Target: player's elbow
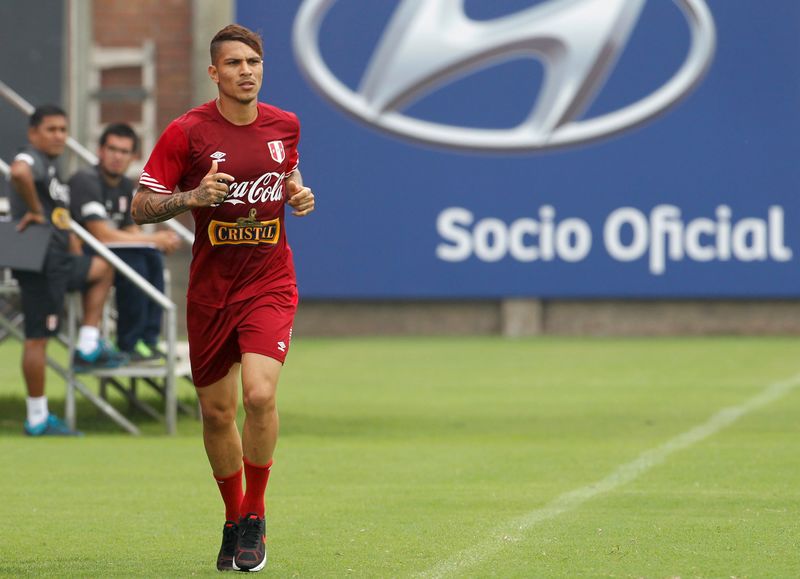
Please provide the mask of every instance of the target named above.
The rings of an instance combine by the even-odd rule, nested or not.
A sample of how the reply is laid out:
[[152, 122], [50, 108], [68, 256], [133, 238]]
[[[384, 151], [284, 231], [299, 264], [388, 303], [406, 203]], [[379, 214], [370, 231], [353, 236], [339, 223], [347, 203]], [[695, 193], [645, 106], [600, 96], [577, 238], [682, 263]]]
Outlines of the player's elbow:
[[143, 199], [144, 195], [141, 190], [134, 195], [131, 203], [131, 216], [136, 224], [141, 225], [147, 222], [143, 209]]
[[131, 209], [131, 216], [134, 222], [138, 225], [142, 225], [146, 222], [141, 214], [137, 209], [135, 201], [134, 203], [133, 201]]

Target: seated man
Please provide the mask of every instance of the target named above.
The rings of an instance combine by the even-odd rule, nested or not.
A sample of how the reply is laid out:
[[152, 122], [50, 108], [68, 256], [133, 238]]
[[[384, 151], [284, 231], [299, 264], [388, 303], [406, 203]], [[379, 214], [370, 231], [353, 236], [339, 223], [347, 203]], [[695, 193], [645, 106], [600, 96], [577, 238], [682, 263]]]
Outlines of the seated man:
[[[109, 125], [100, 136], [98, 154], [99, 162], [97, 166], [80, 170], [70, 180], [72, 217], [95, 237], [114, 251], [117, 255], [157, 289], [163, 292], [164, 285], [162, 252], [169, 253], [178, 247], [180, 240], [174, 232], [165, 230], [146, 234], [132, 220], [130, 210], [134, 184], [125, 174], [138, 147], [138, 137], [130, 126], [119, 123]], [[132, 361], [150, 360], [159, 357], [156, 347], [161, 329], [162, 309], [130, 280], [118, 272], [116, 276], [117, 344], [121, 351], [129, 355]]]
[[78, 435], [49, 411], [45, 391], [46, 347], [50, 337], [57, 335], [66, 291], [83, 290], [83, 320], [73, 363], [74, 369], [79, 372], [102, 367], [115, 367], [125, 363], [126, 358], [113, 350], [100, 337], [99, 327], [104, 303], [113, 281], [113, 269], [104, 259], [82, 255], [77, 237], [70, 231], [69, 190], [59, 179], [56, 161], [65, 148], [67, 134], [67, 120], [65, 112], [56, 106], [46, 105], [37, 108], [30, 117], [28, 133], [29, 145], [17, 154], [11, 166], [11, 212], [21, 231], [31, 223], [50, 224], [52, 234], [42, 272], [14, 271], [20, 287], [25, 337], [23, 348], [22, 369], [28, 392], [25, 431], [27, 435]]

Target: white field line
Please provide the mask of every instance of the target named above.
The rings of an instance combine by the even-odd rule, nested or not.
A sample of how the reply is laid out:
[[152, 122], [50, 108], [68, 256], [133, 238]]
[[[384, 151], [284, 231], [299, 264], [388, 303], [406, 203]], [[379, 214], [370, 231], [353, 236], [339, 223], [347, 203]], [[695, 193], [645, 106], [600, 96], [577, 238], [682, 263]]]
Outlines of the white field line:
[[428, 578], [441, 578], [461, 572], [486, 560], [510, 544], [522, 540], [527, 531], [538, 524], [580, 507], [584, 503], [600, 495], [614, 490], [634, 480], [652, 468], [662, 463], [672, 454], [696, 444], [717, 433], [744, 416], [782, 398], [800, 384], [800, 373], [788, 379], [771, 384], [758, 394], [739, 405], [722, 409], [704, 423], [681, 434], [661, 445], [645, 452], [632, 461], [622, 465], [606, 477], [594, 483], [561, 495], [543, 507], [531, 511], [496, 528], [488, 534], [486, 539], [469, 549], [460, 552], [417, 576]]

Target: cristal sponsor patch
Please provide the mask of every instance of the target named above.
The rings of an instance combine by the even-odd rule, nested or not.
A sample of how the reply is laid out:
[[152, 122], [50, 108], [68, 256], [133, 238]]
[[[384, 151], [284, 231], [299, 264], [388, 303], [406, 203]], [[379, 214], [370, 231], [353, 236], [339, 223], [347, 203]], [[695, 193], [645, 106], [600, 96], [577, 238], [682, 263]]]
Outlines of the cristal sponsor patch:
[[253, 245], [266, 244], [273, 245], [277, 243], [280, 235], [280, 223], [278, 218], [267, 221], [260, 221], [256, 219], [256, 209], [251, 209], [248, 217], [240, 217], [234, 222], [227, 222], [212, 220], [208, 227], [208, 233], [212, 246], [223, 245]]

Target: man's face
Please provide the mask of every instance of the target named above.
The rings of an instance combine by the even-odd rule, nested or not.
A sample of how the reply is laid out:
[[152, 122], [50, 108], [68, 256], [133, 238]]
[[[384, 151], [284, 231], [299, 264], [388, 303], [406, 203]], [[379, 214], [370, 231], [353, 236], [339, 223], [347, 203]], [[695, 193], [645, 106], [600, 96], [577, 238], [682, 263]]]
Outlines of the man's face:
[[61, 115], [53, 115], [51, 116], [45, 116], [37, 127], [29, 127], [28, 132], [29, 141], [36, 149], [51, 157], [57, 157], [63, 152], [67, 138], [67, 118]]
[[214, 82], [218, 84], [220, 94], [244, 104], [248, 104], [257, 98], [262, 83], [263, 73], [263, 66], [261, 57], [249, 45], [236, 41], [224, 41], [221, 45], [215, 62], [209, 68], [209, 74]]
[[100, 169], [112, 177], [119, 177], [126, 173], [134, 155], [134, 140], [131, 138], [112, 134], [107, 136], [105, 144], [100, 147], [98, 153]]

